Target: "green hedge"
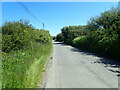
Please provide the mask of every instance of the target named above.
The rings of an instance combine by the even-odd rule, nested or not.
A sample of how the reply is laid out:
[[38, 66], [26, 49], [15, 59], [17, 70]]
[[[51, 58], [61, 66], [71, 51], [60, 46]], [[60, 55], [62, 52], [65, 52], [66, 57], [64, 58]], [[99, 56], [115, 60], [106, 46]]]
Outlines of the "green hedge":
[[2, 27], [2, 37], [3, 35], [2, 40], [3, 38], [2, 45], [2, 50], [5, 52], [9, 52], [13, 50], [18, 50], [23, 49], [27, 47], [33, 43], [35, 42], [42, 43], [46, 43], [51, 42], [51, 37], [48, 31], [36, 29], [31, 26], [32, 25], [26, 24], [24, 23], [26, 22], [17, 21], [19, 22], [6, 22]]
[[[119, 16], [120, 12], [118, 9], [119, 8], [112, 8], [112, 9], [105, 11], [98, 16], [92, 18], [88, 20], [88, 21], [87, 25], [83, 26], [73, 26], [63, 27], [61, 30], [61, 36], [63, 36], [64, 37], [59, 37], [59, 42], [62, 38], [62, 40], [64, 43], [72, 45], [79, 48], [87, 50], [91, 52], [97, 53], [97, 54], [105, 56], [113, 59], [116, 60], [120, 61], [119, 59], [120, 47], [120, 14]], [[59, 36], [60, 36], [60, 34], [56, 35]]]
[[16, 21], [18, 22], [7, 22], [2, 26], [2, 30], [3, 34], [2, 35], [2, 70], [3, 68], [2, 77], [2, 88], [35, 88], [37, 87], [37, 83], [42, 79], [42, 73], [44, 70], [44, 65], [46, 61], [49, 57], [52, 51], [52, 42], [51, 44], [52, 39], [48, 31], [36, 29], [29, 24], [25, 22], [21, 21]]

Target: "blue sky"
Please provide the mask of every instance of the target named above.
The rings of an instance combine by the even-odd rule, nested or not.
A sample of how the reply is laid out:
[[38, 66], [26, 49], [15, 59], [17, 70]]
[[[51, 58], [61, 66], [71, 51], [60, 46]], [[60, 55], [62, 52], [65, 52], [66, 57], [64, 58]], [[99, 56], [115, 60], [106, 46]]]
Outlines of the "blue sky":
[[[73, 25], [86, 25], [88, 20], [92, 17], [99, 15], [106, 10], [108, 10], [113, 7], [117, 6], [118, 3], [116, 2], [21, 2], [40, 20], [40, 21], [45, 23], [45, 29], [50, 31], [51, 36], [52, 35], [55, 35], [59, 33], [60, 33], [60, 29], [66, 26]], [[35, 28], [42, 29], [42, 24], [38, 22], [30, 16], [29, 15], [18, 3], [14, 2], [3, 2], [2, 5], [2, 22], [4, 23], [6, 21], [17, 21], [21, 19], [26, 19], [30, 21], [30, 22]]]

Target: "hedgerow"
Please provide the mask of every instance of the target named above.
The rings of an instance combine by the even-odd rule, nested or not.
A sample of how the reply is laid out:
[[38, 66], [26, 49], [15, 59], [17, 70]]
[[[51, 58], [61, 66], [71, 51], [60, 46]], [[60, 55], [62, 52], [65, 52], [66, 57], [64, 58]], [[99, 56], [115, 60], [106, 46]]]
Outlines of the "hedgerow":
[[29, 23], [21, 21], [16, 21], [18, 22], [6, 22], [2, 27], [2, 70], [3, 68], [2, 77], [2, 88], [36, 88], [38, 83], [42, 79], [42, 75], [44, 70], [44, 65], [45, 63], [48, 59], [52, 51], [52, 46], [51, 39], [52, 39], [48, 31], [36, 29], [29, 24]]
[[10, 52], [12, 50], [18, 50], [26, 48], [28, 46], [34, 42], [37, 42], [46, 43], [51, 41], [51, 39], [50, 35], [48, 31], [35, 29], [31, 26], [27, 24], [24, 23], [26, 22], [17, 21], [19, 22], [6, 22], [2, 27], [2, 33], [3, 37], [2, 40], [3, 38], [2, 46], [2, 50], [5, 52]]
[[120, 45], [120, 14], [120, 10], [119, 12], [118, 8], [115, 8], [111, 9], [102, 13], [98, 16], [92, 18], [88, 21], [87, 25], [83, 26], [75, 26], [63, 27], [61, 30], [61, 36], [63, 36], [64, 37], [59, 37], [59, 40], [63, 39], [62, 40], [64, 43], [72, 45], [79, 48], [87, 50], [92, 52], [97, 53], [99, 54], [119, 61]]

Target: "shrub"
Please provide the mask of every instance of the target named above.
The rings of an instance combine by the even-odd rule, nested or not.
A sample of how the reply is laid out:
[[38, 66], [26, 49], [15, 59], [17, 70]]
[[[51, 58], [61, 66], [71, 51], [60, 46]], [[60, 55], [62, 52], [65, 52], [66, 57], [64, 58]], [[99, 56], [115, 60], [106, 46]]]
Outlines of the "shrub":
[[34, 28], [26, 22], [22, 22], [20, 21], [18, 22], [6, 22], [2, 27], [3, 32], [2, 39], [2, 66], [3, 70], [2, 75], [2, 87], [5, 88], [33, 88], [37, 87], [37, 83], [41, 80], [43, 71], [44, 65], [46, 61], [50, 55], [52, 51], [52, 45], [51, 41], [52, 39], [48, 31], [36, 29]]
[[21, 22], [6, 22], [2, 27], [3, 33], [3, 37], [2, 48], [4, 52], [9, 52], [13, 50], [18, 50], [23, 49], [27, 47], [33, 43], [33, 42], [46, 43], [51, 42], [51, 37], [48, 31], [36, 29], [31, 26], [27, 24], [27, 26], [25, 23]]
[[73, 42], [73, 46], [75, 46], [79, 48], [86, 49], [88, 49], [88, 47], [90, 44], [90, 42], [87, 36], [80, 36], [82, 37], [77, 37], [71, 42]]
[[61, 34], [63, 33], [59, 33], [56, 37], [56, 41], [58, 41], [62, 42], [64, 39], [63, 35]]

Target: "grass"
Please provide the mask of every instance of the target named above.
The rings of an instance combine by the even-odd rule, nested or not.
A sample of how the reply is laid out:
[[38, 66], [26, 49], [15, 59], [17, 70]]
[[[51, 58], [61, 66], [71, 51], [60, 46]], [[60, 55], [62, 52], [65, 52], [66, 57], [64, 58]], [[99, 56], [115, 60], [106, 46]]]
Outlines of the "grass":
[[2, 89], [2, 77], [1, 79], [2, 75], [2, 60], [1, 56], [2, 58], [2, 53], [0, 51], [0, 90]]
[[2, 56], [3, 56], [2, 63], [3, 68], [2, 77], [2, 88], [36, 88], [38, 83], [42, 78], [42, 74], [44, 70], [44, 65], [45, 63], [48, 59], [51, 54], [52, 50], [52, 45], [51, 43], [47, 44], [42, 44], [38, 43], [24, 50], [13, 51], [9, 53], [3, 53]]
[[2, 53], [1, 51], [2, 47], [2, 43], [1, 45], [2, 41], [2, 31], [0, 27], [0, 90], [2, 89], [2, 77], [1, 79], [2, 75]]

